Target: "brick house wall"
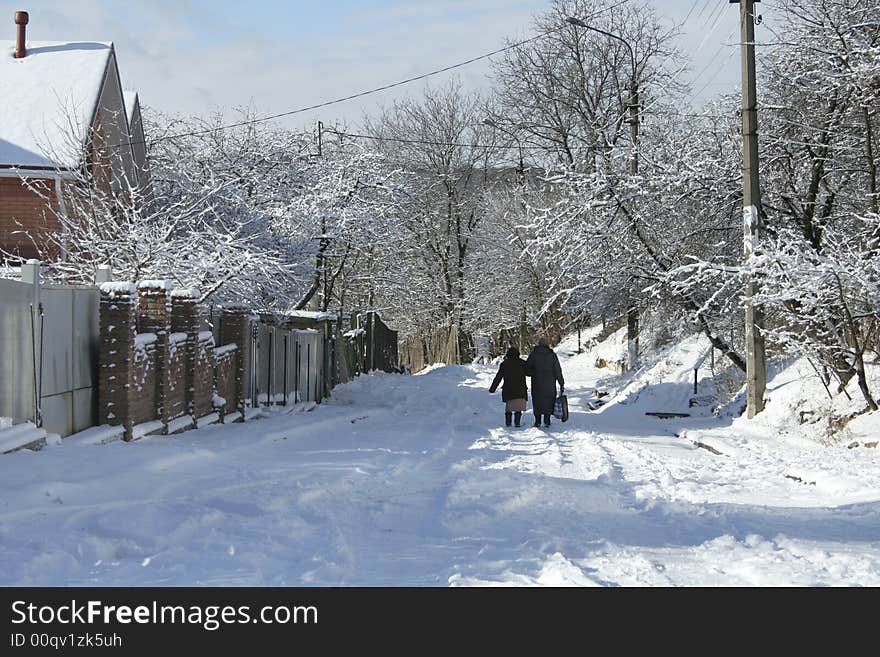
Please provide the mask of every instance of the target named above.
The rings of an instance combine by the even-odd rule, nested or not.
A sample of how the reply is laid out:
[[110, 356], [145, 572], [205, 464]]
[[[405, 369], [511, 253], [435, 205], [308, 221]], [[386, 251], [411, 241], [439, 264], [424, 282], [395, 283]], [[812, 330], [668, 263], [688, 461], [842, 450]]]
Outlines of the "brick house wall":
[[[54, 187], [55, 183], [53, 179], [32, 180], [33, 184], [38, 184], [45, 189], [45, 193], [52, 201], [51, 208], [47, 208], [45, 201], [32, 191], [18, 178], [1, 177], [0, 182], [0, 249], [17, 255], [22, 259], [36, 258], [38, 253], [33, 242], [44, 243], [46, 234], [59, 232], [60, 226], [52, 210], [57, 209], [57, 200]], [[35, 239], [32, 240], [20, 231], [26, 231]]]

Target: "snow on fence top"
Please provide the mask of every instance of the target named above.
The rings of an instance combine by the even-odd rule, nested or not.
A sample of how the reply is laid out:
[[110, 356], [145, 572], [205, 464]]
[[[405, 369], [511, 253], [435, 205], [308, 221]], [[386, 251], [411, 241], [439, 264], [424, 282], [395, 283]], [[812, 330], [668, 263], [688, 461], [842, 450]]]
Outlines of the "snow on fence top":
[[143, 280], [138, 283], [137, 286], [138, 289], [159, 289], [166, 290], [170, 289], [171, 285], [171, 281], [165, 280]]
[[148, 345], [155, 343], [157, 339], [156, 333], [148, 332], [146, 333], [140, 333], [136, 335], [135, 340], [135, 349], [144, 349]]
[[214, 349], [214, 356], [218, 359], [237, 350], [237, 344], [231, 343]]
[[197, 300], [201, 297], [200, 290], [193, 288], [189, 288], [187, 289], [175, 289], [171, 291], [170, 295], [174, 298], [178, 298], [193, 299]]
[[169, 335], [169, 339], [170, 343], [175, 344], [186, 341], [188, 333], [182, 332], [176, 332]]
[[348, 338], [353, 338], [366, 333], [366, 330], [362, 328], [358, 328], [347, 331], [342, 336]]
[[27, 42], [27, 56], [18, 60], [11, 56], [15, 46], [14, 41], [0, 41], [0, 98], [11, 99], [0, 103], [0, 164], [28, 167], [51, 167], [74, 168], [80, 165], [88, 129], [93, 123], [93, 117], [112, 50], [111, 43]]
[[105, 282], [100, 285], [100, 289], [101, 293], [106, 294], [112, 297], [116, 296], [118, 294], [125, 294], [131, 296], [135, 295], [135, 287], [133, 283], [129, 282]]
[[213, 333], [210, 331], [200, 331], [198, 334], [198, 341], [201, 342], [213, 341]]

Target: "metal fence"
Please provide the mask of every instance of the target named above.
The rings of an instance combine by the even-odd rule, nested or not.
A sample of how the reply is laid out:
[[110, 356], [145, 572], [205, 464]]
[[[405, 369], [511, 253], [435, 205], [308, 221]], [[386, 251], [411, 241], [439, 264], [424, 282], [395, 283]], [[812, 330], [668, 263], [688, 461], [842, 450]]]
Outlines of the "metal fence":
[[[39, 285], [39, 265], [22, 266], [22, 281], [0, 280], [0, 417], [12, 418], [13, 423], [29, 421], [64, 437], [97, 424], [100, 291], [96, 286]], [[398, 367], [397, 333], [385, 325], [376, 313], [362, 313], [353, 317], [355, 338], [341, 336], [342, 328], [333, 314], [302, 312], [284, 315], [251, 314], [249, 321], [247, 343], [244, 352], [244, 394], [249, 406], [319, 402], [329, 395], [334, 385], [371, 370], [397, 371]], [[212, 331], [219, 346], [222, 316], [219, 310], [202, 316], [200, 329]], [[99, 275], [102, 282], [110, 279], [108, 269]]]
[[23, 271], [23, 281], [0, 280], [0, 416], [12, 418], [15, 423], [28, 420], [50, 432], [65, 436], [94, 425], [97, 419], [97, 365], [99, 292], [94, 286], [39, 285], [38, 265], [27, 265], [33, 269]]
[[325, 396], [324, 367], [324, 356], [325, 340], [322, 330], [287, 328], [270, 325], [260, 321], [254, 321], [251, 325], [251, 347], [246, 358], [245, 370], [248, 374], [246, 391], [252, 406], [267, 404], [290, 404], [309, 401], [320, 401]]
[[[250, 407], [275, 404], [284, 405], [311, 401], [319, 402], [330, 394], [330, 390], [339, 380], [334, 363], [336, 356], [335, 317], [321, 313], [303, 313], [289, 315], [251, 314], [249, 324], [249, 338], [245, 355], [245, 398]], [[218, 346], [222, 319], [220, 311], [212, 309], [208, 318], [208, 328], [213, 331]]]
[[99, 333], [99, 291], [95, 287], [47, 286], [40, 290], [44, 315], [42, 339], [43, 351], [40, 391], [43, 427], [48, 431], [65, 436], [94, 425], [97, 420], [97, 372]]
[[0, 280], [0, 417], [8, 417], [16, 421], [30, 420], [37, 424], [39, 407], [37, 395], [38, 385], [39, 322], [38, 297], [33, 285], [9, 280]]

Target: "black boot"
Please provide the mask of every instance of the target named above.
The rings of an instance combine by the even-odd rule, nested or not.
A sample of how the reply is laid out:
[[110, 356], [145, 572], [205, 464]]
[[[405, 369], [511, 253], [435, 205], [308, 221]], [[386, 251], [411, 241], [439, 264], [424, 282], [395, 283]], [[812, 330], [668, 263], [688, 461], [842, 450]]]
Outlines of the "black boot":
[[541, 415], [536, 412], [534, 413], [535, 417], [534, 427], [540, 427], [541, 425]]
[[505, 423], [507, 427], [510, 427], [511, 425], [512, 413], [510, 412], [505, 412]]
[[516, 427], [520, 427], [521, 426], [521, 422], [522, 412], [518, 411], [514, 413], [514, 422]]
[[549, 414], [545, 414], [543, 415], [544, 419], [544, 426], [548, 428], [551, 424], [551, 415]]

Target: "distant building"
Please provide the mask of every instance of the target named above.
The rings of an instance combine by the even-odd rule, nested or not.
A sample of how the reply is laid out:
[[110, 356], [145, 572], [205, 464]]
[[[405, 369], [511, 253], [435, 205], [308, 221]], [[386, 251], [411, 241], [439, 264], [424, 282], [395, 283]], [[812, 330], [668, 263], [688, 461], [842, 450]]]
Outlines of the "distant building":
[[[34, 257], [37, 252], [35, 244], [46, 244], [47, 235], [61, 230], [52, 211], [64, 204], [64, 190], [81, 172], [93, 184], [103, 189], [123, 192], [133, 186], [149, 191], [149, 178], [141, 114], [137, 94], [123, 93], [113, 44], [85, 42], [26, 42], [28, 16], [26, 12], [16, 12], [17, 40], [0, 42], [0, 249], [22, 259]], [[50, 198], [51, 208], [21, 180], [23, 176]]]

